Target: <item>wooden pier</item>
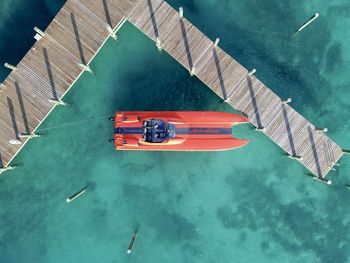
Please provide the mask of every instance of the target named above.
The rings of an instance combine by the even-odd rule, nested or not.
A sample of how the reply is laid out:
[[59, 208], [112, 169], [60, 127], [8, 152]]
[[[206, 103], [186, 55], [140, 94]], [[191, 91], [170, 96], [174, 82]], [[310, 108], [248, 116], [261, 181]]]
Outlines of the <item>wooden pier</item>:
[[[56, 105], [64, 104], [61, 99], [67, 91], [84, 71], [92, 70], [87, 66], [108, 38], [112, 31], [116, 31], [125, 20], [125, 16], [134, 5], [135, 0], [112, 1], [106, 0], [68, 0], [44, 32], [37, 29], [36, 42], [19, 63], [15, 67], [0, 87], [0, 167], [7, 167], [9, 163], [29, 139], [20, 135], [33, 134], [39, 125]], [[10, 144], [11, 140], [16, 142], [21, 144]]]
[[339, 146], [292, 108], [259, 80], [218, 46], [218, 41], [211, 40], [163, 0], [69, 0], [45, 31], [42, 37], [25, 56], [4, 82], [0, 96], [1, 113], [0, 118], [0, 159], [5, 167], [24, 143], [23, 138], [21, 146], [8, 143], [12, 139], [18, 139], [18, 133], [33, 133], [40, 123], [54, 107], [53, 101], [59, 101], [84, 70], [89, 71], [89, 63], [111, 33], [110, 27], [115, 31], [126, 18], [156, 43], [158, 48], [166, 51], [188, 70], [190, 74], [196, 76], [226, 102], [249, 118], [258, 131], [263, 132], [285, 151], [290, 158], [297, 160], [319, 179], [325, 177], [344, 153]]

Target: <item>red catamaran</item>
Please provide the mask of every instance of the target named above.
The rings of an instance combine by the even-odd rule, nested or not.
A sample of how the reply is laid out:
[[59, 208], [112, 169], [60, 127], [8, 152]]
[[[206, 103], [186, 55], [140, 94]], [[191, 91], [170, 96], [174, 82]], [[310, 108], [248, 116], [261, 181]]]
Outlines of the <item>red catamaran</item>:
[[144, 111], [140, 112], [117, 112], [114, 118], [114, 139], [116, 150], [155, 150], [178, 151], [211, 151], [226, 150], [241, 147], [248, 143], [248, 140], [243, 139], [239, 139], [232, 137], [232, 126], [239, 124], [248, 122], [248, 118], [234, 114], [222, 112], [199, 112], [189, 111], [185, 112], [173, 111], [156, 112], [154, 111]]

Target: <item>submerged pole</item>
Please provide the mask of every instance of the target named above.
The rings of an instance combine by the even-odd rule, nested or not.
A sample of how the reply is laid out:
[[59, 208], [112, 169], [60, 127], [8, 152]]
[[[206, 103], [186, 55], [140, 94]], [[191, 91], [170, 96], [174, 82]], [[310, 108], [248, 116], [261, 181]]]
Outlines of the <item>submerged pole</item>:
[[83, 189], [77, 192], [71, 196], [66, 199], [67, 204], [68, 203], [72, 202], [72, 201], [80, 196], [84, 193], [85, 193], [87, 189], [85, 186]]
[[128, 247], [127, 252], [129, 254], [131, 254], [134, 244], [135, 241], [137, 236], [137, 231], [134, 232]]
[[315, 13], [311, 18], [300, 27], [298, 28], [296, 32], [300, 32], [301, 31], [307, 27], [309, 25], [316, 19], [319, 17], [319, 13]]

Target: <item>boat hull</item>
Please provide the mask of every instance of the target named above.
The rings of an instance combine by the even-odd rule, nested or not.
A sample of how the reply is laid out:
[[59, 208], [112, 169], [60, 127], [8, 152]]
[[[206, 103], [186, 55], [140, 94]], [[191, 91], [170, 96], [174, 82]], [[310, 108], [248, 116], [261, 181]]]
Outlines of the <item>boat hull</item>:
[[[182, 112], [174, 111], [166, 111], [162, 112], [150, 111], [144, 111], [140, 112], [117, 112], [114, 119], [114, 124], [115, 132], [114, 136], [115, 146], [117, 150], [140, 150], [163, 151], [216, 151], [227, 150], [241, 147], [247, 144], [249, 140], [239, 139], [232, 137], [232, 126], [239, 124], [249, 122], [246, 118], [239, 115], [223, 112], [202, 112], [186, 111]], [[167, 138], [162, 142], [149, 142], [144, 140], [144, 123], [151, 119], [155, 119], [165, 121], [174, 131], [173, 138]]]

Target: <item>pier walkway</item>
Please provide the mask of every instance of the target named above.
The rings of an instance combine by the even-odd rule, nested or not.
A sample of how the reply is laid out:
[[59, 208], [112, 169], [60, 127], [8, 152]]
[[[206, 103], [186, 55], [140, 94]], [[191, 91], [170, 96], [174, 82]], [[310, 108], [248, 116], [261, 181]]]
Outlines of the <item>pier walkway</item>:
[[[56, 105], [64, 104], [61, 99], [67, 91], [84, 71], [90, 71], [89, 63], [107, 39], [123, 22], [125, 16], [134, 4], [135, 0], [112, 1], [106, 0], [68, 0], [44, 32], [37, 30], [39, 32], [36, 36], [37, 40], [33, 46], [15, 67], [0, 87], [0, 167], [6, 167], [10, 161], [27, 141], [28, 134], [32, 134], [39, 125]], [[21, 144], [10, 144], [15, 141]]]
[[[44, 35], [25, 56], [5, 81], [0, 94], [1, 115], [0, 120], [0, 157], [5, 167], [26, 141], [18, 137], [18, 133], [32, 133], [40, 123], [64, 94], [84, 70], [89, 71], [88, 64], [111, 33], [108, 24], [114, 31], [127, 19], [155, 42], [159, 49], [165, 50], [191, 73], [197, 77], [226, 102], [246, 116], [257, 129], [265, 134], [284, 150], [288, 156], [298, 161], [317, 177], [322, 178], [332, 169], [343, 153], [342, 149], [321, 131], [309, 122], [280, 98], [250, 72], [221, 49], [218, 44], [206, 36], [167, 3], [162, 0], [69, 0], [46, 30]], [[13, 145], [8, 142], [12, 139], [20, 139], [23, 143], [19, 145]]]

